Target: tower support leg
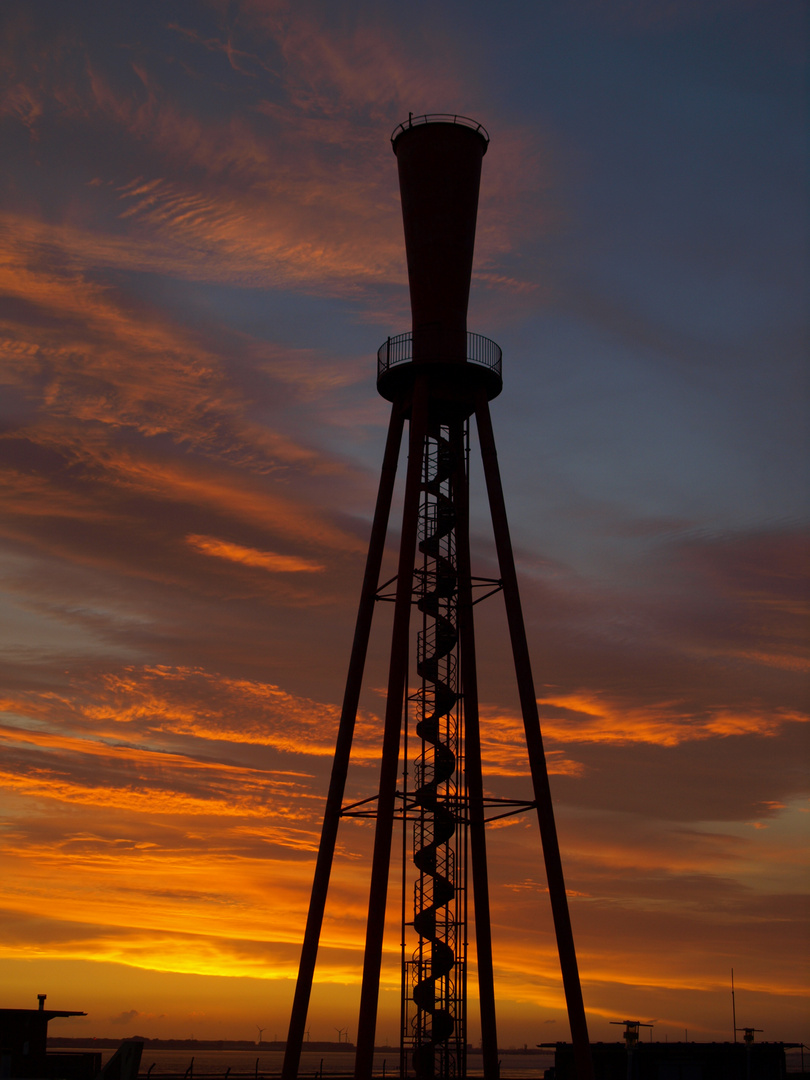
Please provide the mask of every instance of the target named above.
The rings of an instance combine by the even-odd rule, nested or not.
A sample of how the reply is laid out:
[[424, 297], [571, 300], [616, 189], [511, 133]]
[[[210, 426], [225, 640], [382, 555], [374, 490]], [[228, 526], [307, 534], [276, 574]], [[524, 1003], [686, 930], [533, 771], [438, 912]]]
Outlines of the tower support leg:
[[469, 478], [466, 466], [463, 428], [460, 422], [454, 430], [453, 447], [457, 464], [456, 487], [456, 544], [458, 575], [458, 613], [461, 679], [463, 699], [465, 765], [469, 810], [469, 820], [480, 1010], [484, 1080], [498, 1080], [498, 1049], [494, 989], [487, 858], [485, 834], [481, 752], [469, 534]]
[[408, 645], [424, 449], [428, 426], [428, 397], [426, 381], [424, 377], [416, 379], [412, 401], [409, 438], [409, 455], [406, 479], [391, 649], [373, 858], [355, 1064], [355, 1080], [370, 1080], [372, 1072], [387, 894], [396, 794], [402, 720], [408, 673]]
[[395, 404], [391, 415], [357, 618], [319, 847], [282, 1070], [282, 1080], [297, 1080], [313, 979], [348, 769], [351, 748], [386, 537], [404, 423], [404, 410]]
[[588, 1038], [587, 1027], [554, 816], [523, 616], [488, 403], [483, 393], [477, 401], [476, 419], [502, 582], [505, 604], [542, 843], [545, 866], [569, 1019], [578, 1080], [593, 1080], [593, 1068]]

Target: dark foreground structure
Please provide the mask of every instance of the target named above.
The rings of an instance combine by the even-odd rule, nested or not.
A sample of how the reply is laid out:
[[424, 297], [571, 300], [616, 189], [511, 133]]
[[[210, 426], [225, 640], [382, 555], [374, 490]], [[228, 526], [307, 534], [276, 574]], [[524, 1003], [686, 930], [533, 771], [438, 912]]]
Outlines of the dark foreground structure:
[[[485, 823], [496, 818], [531, 809], [537, 816], [579, 1080], [592, 1078], [586, 1023], [521, 605], [489, 409], [502, 387], [501, 350], [494, 342], [467, 330], [467, 309], [473, 260], [480, 173], [490, 139], [481, 125], [464, 117], [435, 114], [408, 119], [391, 137], [398, 164], [412, 313], [412, 331], [388, 338], [378, 352], [377, 387], [392, 409], [287, 1044], [283, 1080], [297, 1078], [318, 946], [339, 822], [350, 815], [376, 818], [355, 1067], [357, 1080], [371, 1077], [394, 820], [403, 824], [403, 942], [401, 1018], [400, 1075], [429, 1078], [466, 1076], [468, 853], [475, 923], [484, 1073], [491, 1080], [499, 1073], [491, 943]], [[483, 797], [473, 605], [497, 592], [503, 594], [535, 798], [530, 802]], [[379, 795], [358, 804], [344, 806], [344, 791], [374, 608], [383, 599], [394, 603]], [[470, 422], [475, 418], [499, 564], [498, 579], [474, 577], [470, 564], [469, 515]], [[379, 582], [400, 446], [408, 422], [408, 457], [397, 573], [389, 582]], [[416, 648], [411, 647], [411, 619], [417, 623]]]
[[101, 1069], [101, 1054], [91, 1053], [47, 1054], [47, 1031], [49, 1021], [57, 1017], [84, 1016], [85, 1012], [45, 1009], [46, 995], [41, 993], [38, 997], [39, 1009], [0, 1009], [0, 1077], [60, 1077], [82, 1078], [94, 1076]]
[[100, 1051], [78, 1051], [48, 1052], [47, 1047], [47, 1030], [49, 1021], [57, 1017], [86, 1016], [86, 1012], [44, 1009], [46, 994], [39, 994], [39, 1009], [0, 1009], [0, 1078], [27, 1080], [93, 1080], [98, 1077], [102, 1080], [135, 1080], [138, 1074], [143, 1043], [138, 1040], [126, 1040], [102, 1069], [102, 1055]]
[[[786, 1080], [785, 1043], [684, 1043], [639, 1042], [633, 1049], [619, 1043], [595, 1043], [591, 1045], [595, 1080]], [[573, 1047], [568, 1043], [542, 1044], [555, 1049], [555, 1066], [545, 1074], [548, 1080], [574, 1080], [577, 1076]]]

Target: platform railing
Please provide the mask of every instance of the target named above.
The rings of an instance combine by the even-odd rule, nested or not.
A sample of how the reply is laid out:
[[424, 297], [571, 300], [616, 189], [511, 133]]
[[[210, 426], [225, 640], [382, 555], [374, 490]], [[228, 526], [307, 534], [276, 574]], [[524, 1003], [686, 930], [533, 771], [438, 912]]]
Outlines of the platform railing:
[[[378, 379], [391, 368], [399, 364], [411, 362], [413, 358], [413, 337], [410, 331], [387, 339], [380, 347], [377, 354], [378, 363], [377, 370]], [[495, 342], [479, 334], [467, 331], [466, 361], [493, 370], [500, 378], [502, 365], [502, 350]]]
[[456, 114], [433, 113], [416, 116], [410, 116], [408, 120], [398, 125], [391, 137], [392, 144], [399, 135], [413, 127], [431, 123], [450, 123], [470, 128], [482, 136], [488, 145], [490, 139], [489, 134], [483, 125], [468, 117]]

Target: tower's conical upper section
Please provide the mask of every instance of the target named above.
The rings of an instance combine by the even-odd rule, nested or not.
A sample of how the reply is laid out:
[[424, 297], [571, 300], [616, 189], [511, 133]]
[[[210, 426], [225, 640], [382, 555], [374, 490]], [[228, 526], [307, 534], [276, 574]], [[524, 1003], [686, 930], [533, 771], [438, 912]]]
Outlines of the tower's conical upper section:
[[413, 324], [413, 360], [466, 361], [466, 321], [473, 259], [482, 158], [489, 142], [485, 132], [447, 119], [401, 125], [392, 140], [398, 166]]
[[467, 332], [467, 314], [473, 259], [482, 160], [490, 141], [485, 129], [474, 121], [454, 115], [434, 114], [411, 118], [396, 129], [391, 140], [397, 158], [412, 314], [412, 332], [388, 340], [379, 351], [378, 390], [391, 401], [413, 381], [414, 367], [428, 364], [435, 369], [434, 387], [439, 397], [471, 398], [472, 388], [485, 383], [489, 399], [501, 391], [500, 350], [493, 341]]

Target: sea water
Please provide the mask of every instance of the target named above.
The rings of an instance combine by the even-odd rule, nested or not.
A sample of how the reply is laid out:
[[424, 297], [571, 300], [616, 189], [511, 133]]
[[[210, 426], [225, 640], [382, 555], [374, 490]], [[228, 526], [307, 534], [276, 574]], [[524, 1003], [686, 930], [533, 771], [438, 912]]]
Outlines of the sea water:
[[[193, 1078], [199, 1080], [216, 1077], [222, 1080], [227, 1070], [240, 1076], [253, 1075], [266, 1080], [280, 1075], [284, 1056], [282, 1051], [251, 1050], [168, 1050], [144, 1046], [139, 1075], [144, 1079], [151, 1066], [151, 1080], [159, 1080], [161, 1073], [184, 1074], [189, 1068], [193, 1057]], [[349, 1076], [353, 1073], [354, 1052], [302, 1051], [299, 1072], [299, 1078], [315, 1077], [322, 1068], [324, 1074]], [[535, 1054], [502, 1055], [500, 1074], [502, 1078], [539, 1078], [553, 1063], [553, 1051], [539, 1051]], [[375, 1077], [397, 1076], [399, 1068], [399, 1052], [397, 1047], [375, 1052], [373, 1067]], [[482, 1055], [470, 1052], [467, 1059], [467, 1071], [469, 1076], [483, 1076]], [[115, 1050], [104, 1050], [102, 1060], [106, 1063]]]
[[[212, 1050], [166, 1050], [145, 1046], [141, 1063], [141, 1077], [145, 1078], [147, 1072], [152, 1065], [152, 1080], [158, 1080], [162, 1073], [184, 1074], [189, 1067], [193, 1056], [193, 1077], [200, 1079], [217, 1077], [222, 1080], [227, 1070], [242, 1076], [253, 1074], [266, 1080], [280, 1076], [283, 1059], [283, 1051]], [[501, 1057], [501, 1077], [505, 1080], [542, 1078], [545, 1070], [553, 1064], [553, 1051], [538, 1051], [537, 1053], [505, 1054]], [[311, 1052], [303, 1049], [299, 1072], [300, 1078], [315, 1077], [321, 1068], [328, 1074], [352, 1074], [354, 1058], [352, 1052]], [[375, 1053], [373, 1069], [376, 1077], [382, 1077], [384, 1069], [388, 1077], [396, 1076], [399, 1068], [398, 1048], [392, 1047]], [[798, 1073], [802, 1067], [801, 1051], [786, 1050], [787, 1074]], [[483, 1076], [481, 1054], [470, 1053], [468, 1057], [468, 1076]], [[804, 1050], [804, 1066], [810, 1070], [810, 1051]], [[111, 1049], [102, 1051], [102, 1059], [105, 1063], [115, 1051]]]

